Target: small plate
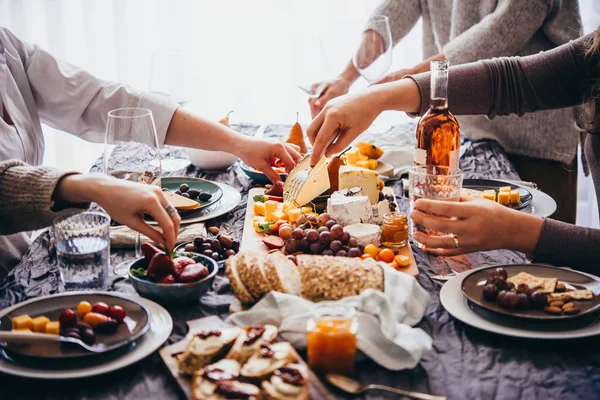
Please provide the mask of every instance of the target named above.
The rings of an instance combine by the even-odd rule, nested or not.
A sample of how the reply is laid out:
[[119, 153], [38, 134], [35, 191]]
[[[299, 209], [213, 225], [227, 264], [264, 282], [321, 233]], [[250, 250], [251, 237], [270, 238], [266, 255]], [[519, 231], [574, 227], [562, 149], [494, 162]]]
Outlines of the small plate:
[[[240, 162], [240, 167], [247, 176], [253, 180], [258, 183], [266, 184], [270, 184], [271, 182], [267, 176], [262, 172], [254, 169], [243, 162]], [[279, 174], [284, 183], [287, 177], [287, 174]]]
[[519, 190], [521, 202], [517, 205], [510, 204], [509, 207], [518, 210], [528, 207], [533, 202], [533, 196], [530, 191], [523, 187], [501, 181], [481, 179], [465, 179], [463, 182], [463, 189], [471, 189], [480, 191], [491, 190], [495, 190], [497, 193], [501, 187], [510, 186], [512, 190]]
[[[540, 321], [552, 321], [578, 318], [596, 311], [600, 308], [600, 279], [595, 277], [572, 270], [536, 264], [522, 264], [518, 265], [509, 265], [493, 266], [476, 270], [466, 275], [462, 281], [461, 287], [464, 294], [469, 301], [489, 311], [515, 318]], [[506, 270], [509, 277], [516, 275], [522, 271], [538, 277], [549, 278], [558, 278], [558, 283], [564, 283], [568, 290], [589, 289], [595, 294], [592, 300], [573, 300], [582, 311], [575, 315], [551, 315], [540, 309], [517, 310], [507, 310], [494, 301], [490, 302], [483, 299], [482, 291], [486, 281], [491, 275], [492, 271], [500, 266]]]
[[178, 210], [181, 217], [187, 216], [199, 211], [212, 205], [219, 201], [223, 195], [223, 192], [217, 184], [210, 181], [198, 178], [188, 177], [163, 177], [161, 181], [163, 189], [167, 189], [174, 192], [184, 183], [188, 184], [190, 189], [194, 189], [211, 194], [211, 198], [207, 201], [197, 201], [201, 204], [200, 208], [189, 210]]
[[68, 359], [95, 356], [123, 347], [135, 341], [147, 332], [149, 328], [149, 321], [150, 317], [147, 308], [140, 303], [127, 297], [105, 292], [69, 292], [33, 299], [19, 304], [15, 307], [0, 312], [0, 330], [8, 331], [12, 329], [12, 318], [26, 313], [33, 318], [43, 314], [52, 320], [57, 320], [61, 311], [67, 308], [75, 310], [79, 302], [86, 301], [92, 304], [99, 302], [106, 302], [109, 306], [118, 305], [125, 309], [127, 316], [124, 321], [119, 327], [116, 333], [109, 335], [96, 334], [97, 343], [101, 343], [106, 346], [106, 351], [102, 353], [95, 353], [89, 352], [78, 346], [66, 346], [59, 343], [13, 344], [9, 344], [4, 347], [10, 355], [50, 359]]

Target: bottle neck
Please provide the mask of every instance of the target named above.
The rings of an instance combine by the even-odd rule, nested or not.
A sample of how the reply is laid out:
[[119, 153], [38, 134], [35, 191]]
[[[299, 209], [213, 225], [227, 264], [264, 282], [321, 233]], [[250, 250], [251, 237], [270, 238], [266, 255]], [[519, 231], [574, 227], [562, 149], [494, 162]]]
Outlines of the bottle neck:
[[447, 96], [448, 84], [448, 62], [445, 60], [435, 61], [431, 61], [430, 65], [431, 73], [430, 96], [430, 105], [432, 109], [442, 110], [448, 108], [448, 100]]

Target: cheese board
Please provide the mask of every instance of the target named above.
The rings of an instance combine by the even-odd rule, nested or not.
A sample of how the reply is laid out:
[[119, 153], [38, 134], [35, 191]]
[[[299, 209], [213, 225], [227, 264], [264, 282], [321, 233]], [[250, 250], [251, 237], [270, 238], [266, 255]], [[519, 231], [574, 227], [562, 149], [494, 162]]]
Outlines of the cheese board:
[[[195, 398], [192, 392], [192, 377], [181, 372], [179, 366], [178, 357], [185, 352], [190, 342], [195, 336], [204, 332], [208, 333], [223, 329], [225, 325], [221, 319], [215, 316], [211, 316], [190, 321], [187, 322], [188, 328], [188, 334], [180, 341], [164, 347], [159, 352], [160, 356], [168, 369], [187, 399], [193, 400]], [[301, 365], [306, 369], [308, 377], [308, 392], [311, 399], [317, 399], [332, 400], [336, 398], [332, 393], [318, 378], [308, 367], [300, 356], [292, 349], [294, 355], [297, 359], [296, 363]], [[274, 343], [284, 343], [276, 338]]]

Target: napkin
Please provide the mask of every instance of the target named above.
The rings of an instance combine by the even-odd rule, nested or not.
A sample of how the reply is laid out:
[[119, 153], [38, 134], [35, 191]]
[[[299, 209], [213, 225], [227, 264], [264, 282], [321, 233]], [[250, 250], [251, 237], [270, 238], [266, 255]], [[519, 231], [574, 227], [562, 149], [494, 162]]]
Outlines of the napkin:
[[391, 178], [399, 179], [403, 175], [407, 174], [410, 167], [414, 165], [414, 145], [400, 146], [388, 146], [386, 145], [381, 147], [384, 151], [384, 154], [380, 157], [379, 161], [387, 163], [393, 166], [394, 172]]
[[[372, 289], [366, 290], [359, 295], [342, 299], [337, 302], [354, 306], [357, 312], [358, 321], [357, 348], [380, 365], [391, 370], [399, 370], [413, 368], [417, 365], [423, 354], [432, 348], [432, 338], [422, 330], [414, 327], [424, 316], [430, 296], [418, 283], [414, 277], [397, 271], [385, 263], [379, 263], [384, 271], [385, 287], [383, 293]], [[238, 326], [244, 326], [260, 324], [271, 324], [278, 327], [283, 338], [299, 349], [306, 349], [306, 328], [314, 303], [309, 300], [293, 295], [276, 292], [271, 292], [249, 310], [232, 314], [226, 319], [226, 323]]]
[[[111, 247], [116, 248], [131, 248], [135, 247], [136, 231], [124, 225], [114, 226], [110, 228], [110, 235]], [[180, 228], [177, 240], [177, 244], [188, 242], [192, 241], [196, 236], [207, 236], [207, 232], [204, 223], [198, 223], [194, 224], [188, 225]], [[152, 240], [145, 235], [141, 235], [140, 240], [143, 242], [152, 242]], [[156, 226], [156, 228], [160, 230], [160, 227]]]

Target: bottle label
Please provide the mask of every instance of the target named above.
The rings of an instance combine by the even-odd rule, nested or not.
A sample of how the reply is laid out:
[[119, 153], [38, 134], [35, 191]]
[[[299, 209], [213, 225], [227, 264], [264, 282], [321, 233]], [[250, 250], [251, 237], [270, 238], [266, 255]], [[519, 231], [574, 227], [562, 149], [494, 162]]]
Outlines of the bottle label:
[[454, 169], [459, 167], [460, 148], [451, 151], [449, 157], [449, 168]]
[[427, 165], [427, 152], [425, 149], [415, 148], [414, 162], [418, 165]]

